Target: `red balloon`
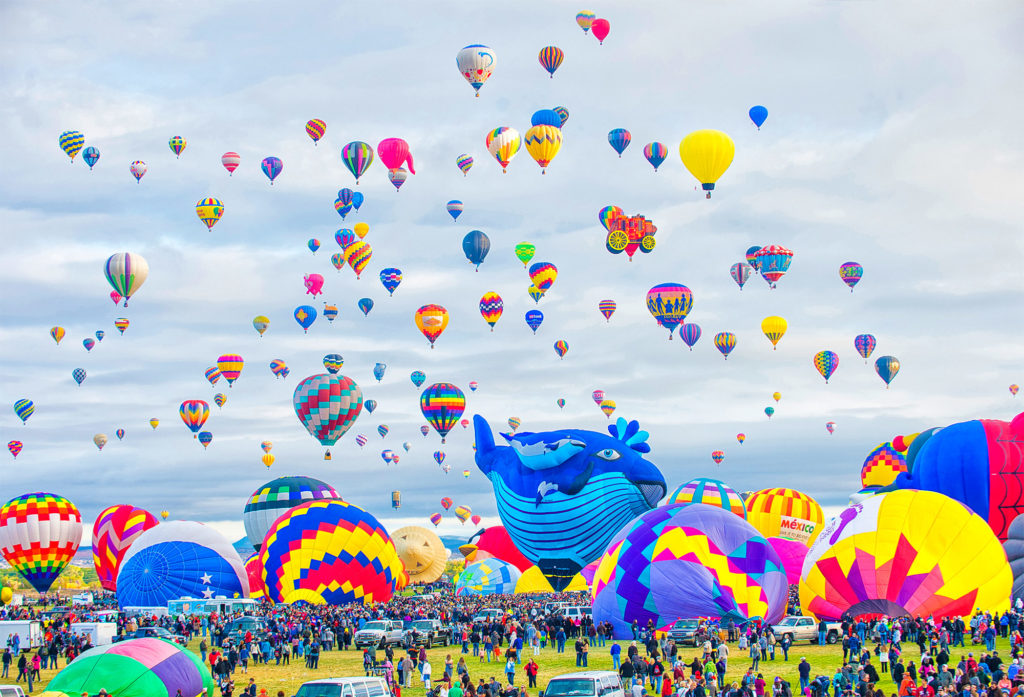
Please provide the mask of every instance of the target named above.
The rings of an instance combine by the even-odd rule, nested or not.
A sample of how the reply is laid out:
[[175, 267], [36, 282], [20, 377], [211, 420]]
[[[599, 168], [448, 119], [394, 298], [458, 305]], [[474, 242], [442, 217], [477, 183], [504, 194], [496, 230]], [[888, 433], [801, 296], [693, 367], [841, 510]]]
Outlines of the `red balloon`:
[[593, 34], [599, 41], [599, 43], [603, 44], [603, 40], [607, 37], [610, 31], [610, 22], [602, 18], [594, 20], [591, 26], [591, 30]]

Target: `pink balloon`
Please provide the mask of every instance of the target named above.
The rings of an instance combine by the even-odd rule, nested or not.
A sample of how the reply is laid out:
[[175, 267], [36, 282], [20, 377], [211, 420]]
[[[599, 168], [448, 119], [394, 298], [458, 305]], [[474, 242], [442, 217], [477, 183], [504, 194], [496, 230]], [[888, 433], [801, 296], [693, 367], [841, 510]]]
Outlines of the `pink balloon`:
[[610, 23], [608, 20], [599, 18], [594, 20], [591, 26], [591, 30], [594, 37], [598, 39], [603, 45], [603, 40], [607, 37], [610, 31]]
[[324, 279], [322, 275], [314, 273], [312, 274], [304, 275], [304, 284], [307, 290], [307, 294], [312, 294], [314, 297], [318, 294], [322, 294], [322, 287], [324, 283]]
[[386, 166], [388, 170], [395, 170], [407, 164], [407, 169], [411, 174], [415, 174], [412, 157], [410, 152], [408, 143], [404, 140], [400, 138], [388, 138], [383, 140], [378, 144], [377, 153], [382, 163]]
[[799, 584], [804, 560], [808, 552], [808, 547], [802, 542], [776, 537], [769, 537], [768, 542], [780, 557], [786, 572], [787, 580], [790, 585]]

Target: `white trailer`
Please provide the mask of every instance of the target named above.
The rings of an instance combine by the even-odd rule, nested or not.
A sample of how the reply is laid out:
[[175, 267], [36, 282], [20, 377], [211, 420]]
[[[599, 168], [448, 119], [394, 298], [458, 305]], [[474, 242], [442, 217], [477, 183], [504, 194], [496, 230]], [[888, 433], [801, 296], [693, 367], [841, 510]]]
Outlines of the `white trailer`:
[[112, 622], [80, 622], [70, 624], [70, 631], [76, 635], [86, 634], [90, 636], [92, 645], [97, 646], [111, 644], [114, 638], [117, 634], [117, 625]]
[[9, 645], [8, 640], [17, 634], [19, 638], [19, 645], [22, 652], [40, 648], [44, 643], [44, 637], [41, 622], [32, 620], [9, 620], [0, 622], [0, 651]]

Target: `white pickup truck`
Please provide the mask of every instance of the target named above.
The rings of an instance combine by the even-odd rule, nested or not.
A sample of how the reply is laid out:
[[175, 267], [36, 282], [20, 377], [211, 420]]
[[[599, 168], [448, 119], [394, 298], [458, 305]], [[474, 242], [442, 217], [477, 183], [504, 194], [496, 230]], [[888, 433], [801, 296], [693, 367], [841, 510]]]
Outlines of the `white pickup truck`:
[[373, 620], [365, 624], [363, 628], [357, 631], [354, 636], [354, 643], [358, 649], [379, 645], [383, 638], [385, 645], [402, 645], [404, 638], [403, 622], [388, 620]]
[[[783, 636], [788, 636], [792, 645], [800, 641], [809, 641], [817, 645], [819, 639], [818, 620], [810, 616], [787, 616], [773, 626], [776, 637], [781, 640]], [[841, 636], [841, 625], [837, 623], [827, 623], [826, 640], [828, 644], [834, 644], [838, 642]]]

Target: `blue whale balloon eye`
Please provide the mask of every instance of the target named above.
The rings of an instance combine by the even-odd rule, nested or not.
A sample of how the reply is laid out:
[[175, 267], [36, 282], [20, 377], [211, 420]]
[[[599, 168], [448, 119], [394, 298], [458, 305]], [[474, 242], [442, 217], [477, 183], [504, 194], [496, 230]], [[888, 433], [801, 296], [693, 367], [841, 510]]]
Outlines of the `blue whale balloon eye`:
[[594, 453], [596, 457], [600, 458], [607, 461], [613, 461], [618, 459], [622, 456], [618, 451], [609, 448]]

